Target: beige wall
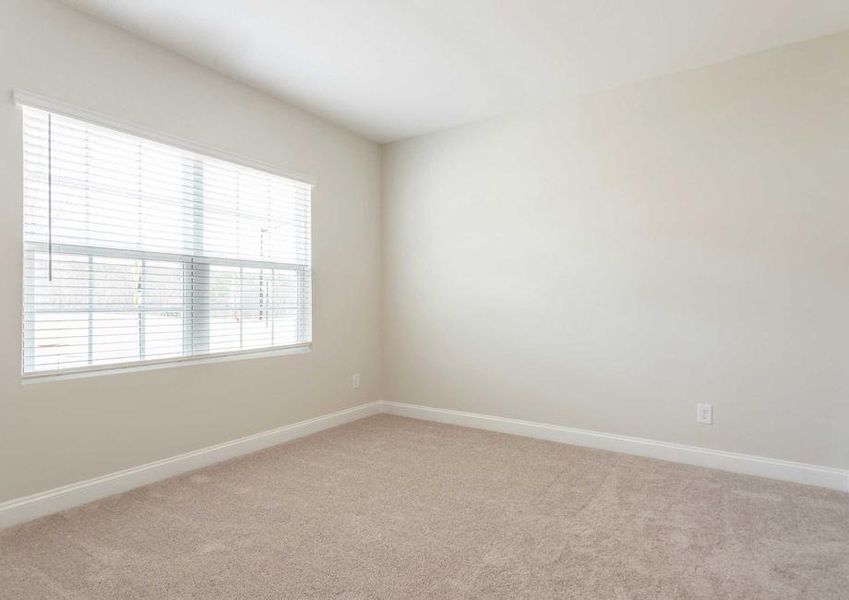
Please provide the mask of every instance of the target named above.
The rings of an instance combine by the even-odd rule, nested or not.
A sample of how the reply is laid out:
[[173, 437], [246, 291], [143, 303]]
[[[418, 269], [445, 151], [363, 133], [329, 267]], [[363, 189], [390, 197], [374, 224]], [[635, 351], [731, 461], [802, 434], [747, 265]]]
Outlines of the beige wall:
[[[715, 66], [386, 146], [383, 159], [384, 311], [385, 399], [505, 416], [838, 467], [849, 467], [849, 33], [787, 47]], [[715, 404], [715, 426], [695, 423], [696, 402]]]
[[[380, 398], [540, 421], [849, 468], [849, 114], [849, 34], [809, 42], [716, 66], [387, 146], [383, 154], [383, 228], [380, 224], [380, 151], [373, 144], [122, 32], [47, 0], [3, 0], [0, 9], [0, 112], [0, 454], [0, 502]], [[314, 176], [314, 351], [308, 354], [194, 366], [22, 386], [19, 377], [21, 246], [20, 115], [7, 96], [15, 86], [147, 128]], [[697, 401], [714, 402], [717, 422], [711, 428], [694, 423]], [[388, 381], [381, 393], [381, 327]], [[359, 392], [349, 386], [352, 372], [363, 374]]]
[[[379, 273], [379, 150], [378, 146], [54, 2], [39, 0], [1, 0], [0, 5], [0, 297], [0, 501], [6, 500], [247, 435], [379, 398], [380, 372]], [[8, 99], [15, 86], [153, 130], [315, 176], [318, 183], [314, 193], [314, 351], [309, 354], [186, 367], [22, 386], [20, 382], [21, 180], [20, 112]], [[351, 389], [351, 373], [362, 373], [362, 389]]]

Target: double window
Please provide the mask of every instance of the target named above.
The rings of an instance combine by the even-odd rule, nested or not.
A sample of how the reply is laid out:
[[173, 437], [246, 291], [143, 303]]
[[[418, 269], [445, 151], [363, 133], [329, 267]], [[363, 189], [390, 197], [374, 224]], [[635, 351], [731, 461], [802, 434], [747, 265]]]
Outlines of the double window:
[[47, 374], [309, 345], [311, 338], [310, 185], [302, 182], [28, 106], [23, 107], [23, 177], [24, 188], [23, 375]]

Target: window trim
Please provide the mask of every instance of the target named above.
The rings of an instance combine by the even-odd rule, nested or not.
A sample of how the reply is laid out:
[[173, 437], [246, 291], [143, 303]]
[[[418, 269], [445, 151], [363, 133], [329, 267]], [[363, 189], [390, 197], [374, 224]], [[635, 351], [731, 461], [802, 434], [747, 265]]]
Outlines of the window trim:
[[85, 378], [179, 367], [273, 357], [307, 353], [312, 352], [313, 342], [271, 347], [266, 349], [254, 349], [206, 354], [195, 356], [186, 356], [102, 365], [98, 366], [87, 366], [23, 374], [20, 381], [23, 385]]
[[[188, 151], [300, 182], [309, 186], [313, 193], [317, 184], [315, 178], [302, 172], [283, 168], [178, 137], [142, 127], [96, 112], [16, 88], [11, 93], [13, 103], [19, 107], [26, 106], [65, 116]], [[64, 380], [220, 362], [271, 357], [311, 352], [314, 341], [314, 327], [310, 341], [278, 346], [127, 362], [30, 372], [24, 372], [24, 359], [20, 364], [20, 379], [22, 384]], [[98, 246], [68, 245], [54, 245], [53, 252], [93, 256], [92, 255], [183, 262], [188, 256], [181, 254], [103, 248]], [[192, 259], [210, 265], [275, 268], [301, 273], [308, 270], [314, 285], [314, 273], [303, 265], [213, 257], [193, 256]], [[24, 288], [26, 284], [21, 280], [21, 343], [23, 347], [24, 323]]]

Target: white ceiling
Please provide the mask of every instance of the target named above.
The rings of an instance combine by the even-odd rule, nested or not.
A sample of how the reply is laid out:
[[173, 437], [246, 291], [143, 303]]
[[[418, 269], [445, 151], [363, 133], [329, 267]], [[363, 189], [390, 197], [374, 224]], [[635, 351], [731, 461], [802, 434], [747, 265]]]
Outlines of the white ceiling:
[[716, 62], [787, 43], [849, 29], [849, 0], [178, 0], [62, 0], [68, 4], [131, 31], [219, 71], [347, 127], [377, 141], [396, 140], [575, 95], [601, 90], [634, 81]]

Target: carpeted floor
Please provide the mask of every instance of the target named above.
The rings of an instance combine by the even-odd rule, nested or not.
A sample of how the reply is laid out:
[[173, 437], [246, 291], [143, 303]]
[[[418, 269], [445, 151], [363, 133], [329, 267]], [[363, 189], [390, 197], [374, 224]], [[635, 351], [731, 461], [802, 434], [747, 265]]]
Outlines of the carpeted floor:
[[849, 494], [488, 432], [381, 415], [0, 532], [0, 598], [88, 599], [440, 598], [729, 599], [849, 599]]

